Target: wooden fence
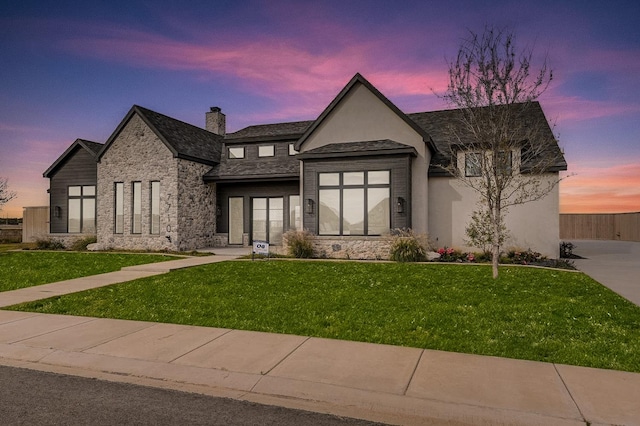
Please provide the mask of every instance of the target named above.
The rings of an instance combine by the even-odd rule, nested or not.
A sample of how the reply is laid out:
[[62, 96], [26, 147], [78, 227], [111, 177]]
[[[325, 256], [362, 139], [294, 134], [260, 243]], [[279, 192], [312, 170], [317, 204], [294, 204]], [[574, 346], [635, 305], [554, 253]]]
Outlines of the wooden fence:
[[49, 233], [49, 206], [44, 206], [42, 207], [27, 207], [23, 208], [23, 216], [22, 239], [23, 242], [34, 242], [38, 238], [45, 236]]
[[582, 239], [605, 240], [640, 241], [640, 212], [636, 213], [604, 214], [560, 214], [560, 240]]

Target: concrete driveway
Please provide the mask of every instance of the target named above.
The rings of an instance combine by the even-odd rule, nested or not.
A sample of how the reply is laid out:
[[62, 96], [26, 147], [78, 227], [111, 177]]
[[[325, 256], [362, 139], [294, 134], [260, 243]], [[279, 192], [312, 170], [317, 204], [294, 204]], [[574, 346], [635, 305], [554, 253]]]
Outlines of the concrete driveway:
[[640, 307], [640, 242], [597, 240], [574, 240], [575, 247], [573, 253], [585, 258], [575, 260], [575, 265], [578, 269]]

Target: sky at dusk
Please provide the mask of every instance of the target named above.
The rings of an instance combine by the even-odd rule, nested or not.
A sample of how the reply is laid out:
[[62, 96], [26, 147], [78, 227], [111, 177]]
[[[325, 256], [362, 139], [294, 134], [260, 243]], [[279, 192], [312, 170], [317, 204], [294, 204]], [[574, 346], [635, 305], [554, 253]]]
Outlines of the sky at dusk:
[[499, 1], [380, 1], [376, 0], [304, 1], [119, 1], [22, 1], [4, 1], [0, 7], [0, 173], [19, 196], [2, 209], [0, 217], [21, 217], [23, 206], [48, 205], [48, 180], [41, 175], [77, 137], [104, 143], [134, 103], [204, 128], [204, 114], [212, 106], [220, 106], [227, 117], [228, 132], [253, 124], [315, 119], [357, 71], [365, 77], [403, 111], [409, 113], [449, 108], [440, 97], [447, 85], [447, 58], [452, 59], [467, 31], [482, 32], [485, 25], [512, 28], [518, 48], [532, 47], [540, 59], [546, 55], [555, 75], [549, 90], [539, 99], [565, 153], [571, 175], [560, 184], [561, 212], [640, 212], [640, 1]]

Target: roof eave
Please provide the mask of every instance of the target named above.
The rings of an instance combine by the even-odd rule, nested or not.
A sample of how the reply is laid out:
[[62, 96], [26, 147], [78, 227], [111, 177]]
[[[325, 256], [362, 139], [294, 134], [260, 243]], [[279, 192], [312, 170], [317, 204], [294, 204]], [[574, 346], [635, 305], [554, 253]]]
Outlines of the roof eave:
[[397, 155], [409, 155], [415, 157], [417, 156], [417, 151], [412, 146], [407, 148], [401, 148], [381, 150], [358, 151], [340, 152], [318, 153], [305, 153], [297, 154], [295, 157], [302, 160], [309, 159], [339, 158], [350, 157], [380, 156]]

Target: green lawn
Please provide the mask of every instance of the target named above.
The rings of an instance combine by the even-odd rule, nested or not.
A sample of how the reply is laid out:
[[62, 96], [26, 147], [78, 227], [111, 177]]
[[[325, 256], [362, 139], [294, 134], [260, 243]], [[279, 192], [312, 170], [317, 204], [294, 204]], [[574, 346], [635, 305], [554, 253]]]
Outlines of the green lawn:
[[70, 279], [120, 270], [123, 267], [175, 259], [175, 257], [160, 255], [136, 254], [101, 253], [53, 252], [28, 251], [12, 252], [0, 252], [0, 292], [49, 283]]
[[640, 309], [581, 273], [510, 266], [502, 266], [499, 280], [492, 280], [490, 266], [303, 261], [279, 261], [223, 262], [65, 296], [25, 304], [12, 308], [18, 310], [199, 325], [324, 337], [534, 360], [640, 372]]

